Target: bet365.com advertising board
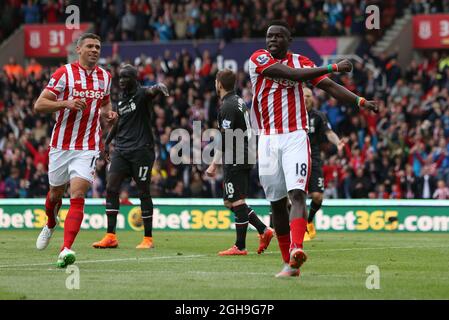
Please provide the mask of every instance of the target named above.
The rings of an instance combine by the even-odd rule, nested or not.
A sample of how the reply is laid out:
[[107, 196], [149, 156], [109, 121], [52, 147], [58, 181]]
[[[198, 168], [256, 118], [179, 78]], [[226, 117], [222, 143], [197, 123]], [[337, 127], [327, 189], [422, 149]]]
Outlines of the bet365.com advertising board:
[[[441, 200], [325, 200], [322, 208], [315, 217], [315, 223], [317, 230], [326, 231], [349, 231], [353, 232], [370, 231], [427, 232], [449, 232], [449, 201]], [[224, 207], [220, 199], [153, 199], [155, 209], [153, 213], [153, 226], [155, 230], [230, 230], [235, 228], [233, 213]], [[46, 199], [0, 199], [0, 229], [40, 229], [45, 225], [46, 219], [44, 203]], [[84, 218], [81, 228], [89, 230], [105, 230], [107, 226], [107, 219], [105, 212], [104, 199], [87, 199]], [[138, 199], [131, 199], [132, 205], [121, 206], [117, 226], [117, 230], [143, 230], [140, 207]], [[266, 224], [270, 224], [270, 209], [268, 201], [249, 199], [248, 203]], [[68, 199], [64, 199], [59, 215], [59, 223], [62, 228], [68, 211]]]

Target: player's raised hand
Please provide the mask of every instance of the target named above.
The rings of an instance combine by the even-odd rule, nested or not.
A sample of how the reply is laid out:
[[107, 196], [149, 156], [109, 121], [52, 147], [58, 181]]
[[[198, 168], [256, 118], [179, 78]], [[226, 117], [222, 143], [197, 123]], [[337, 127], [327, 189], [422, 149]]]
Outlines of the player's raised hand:
[[214, 163], [210, 164], [210, 165], [206, 171], [206, 175], [209, 177], [215, 177], [216, 171], [216, 167]]
[[83, 111], [87, 106], [86, 102], [80, 99], [75, 99], [71, 100], [66, 100], [65, 103], [66, 108], [67, 108], [74, 111]]
[[377, 101], [366, 101], [363, 107], [364, 108], [368, 109], [369, 110], [375, 112], [373, 113], [377, 113], [379, 112], [379, 108], [376, 102]]
[[345, 142], [342, 140], [341, 139], [337, 146], [337, 150], [340, 152], [342, 151], [345, 145]]
[[169, 91], [165, 84], [161, 83], [158, 83], [157, 86], [158, 90], [165, 96], [169, 96]]
[[337, 63], [338, 71], [339, 72], [351, 72], [353, 68], [352, 64], [349, 60], [345, 59]]

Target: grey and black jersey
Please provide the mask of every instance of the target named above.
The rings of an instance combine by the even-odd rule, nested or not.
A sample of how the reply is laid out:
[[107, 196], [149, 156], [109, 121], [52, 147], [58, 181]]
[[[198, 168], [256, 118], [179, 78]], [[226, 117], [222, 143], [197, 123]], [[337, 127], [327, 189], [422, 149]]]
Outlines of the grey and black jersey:
[[320, 145], [327, 140], [326, 136], [326, 132], [332, 129], [328, 121], [326, 116], [323, 112], [313, 109], [308, 113], [309, 119], [309, 129], [308, 133], [311, 146], [311, 150], [312, 162], [317, 164], [321, 164], [320, 149]]
[[115, 138], [115, 148], [120, 151], [138, 150], [145, 148], [154, 148], [154, 139], [152, 127], [152, 121], [153, 107], [145, 92], [146, 88], [138, 86], [136, 92], [129, 95], [122, 94], [119, 100], [117, 108], [118, 118], [118, 126]]
[[[242, 98], [241, 98], [233, 92], [223, 97], [223, 103], [218, 114], [218, 125], [221, 130], [222, 140], [223, 164], [225, 169], [243, 169], [252, 167], [248, 159], [248, 134], [250, 133], [251, 129], [249, 122], [249, 114], [248, 109]], [[231, 157], [230, 152], [232, 152], [232, 159]]]

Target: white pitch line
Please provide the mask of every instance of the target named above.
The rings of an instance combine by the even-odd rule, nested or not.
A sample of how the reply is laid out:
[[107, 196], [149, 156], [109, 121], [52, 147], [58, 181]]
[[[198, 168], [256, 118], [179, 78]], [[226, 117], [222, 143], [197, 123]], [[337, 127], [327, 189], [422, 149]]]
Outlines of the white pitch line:
[[[371, 250], [401, 249], [422, 249], [439, 248], [443, 248], [448, 249], [448, 246], [399, 246], [395, 247], [385, 247], [351, 248], [325, 249], [316, 249], [304, 250], [307, 252], [329, 252], [348, 251]], [[161, 256], [142, 258], [128, 258], [116, 259], [94, 260], [87, 260], [77, 261], [77, 264], [99, 263], [106, 262], [134, 261], [138, 262], [142, 260], [156, 260], [163, 259], [192, 258], [205, 257], [209, 255], [193, 255], [185, 256], [179, 255], [181, 256]], [[40, 266], [55, 265], [52, 263], [39, 263], [35, 264], [27, 264], [5, 265], [0, 265], [0, 268], [27, 267], [36, 266]], [[269, 251], [264, 253], [260, 255], [273, 254], [278, 254], [278, 252]], [[250, 252], [249, 255], [256, 255], [257, 253]], [[213, 257], [213, 254], [208, 256]]]
[[358, 248], [349, 248], [329, 249], [316, 249], [304, 250], [307, 252], [319, 252], [338, 251], [346, 251], [367, 250], [375, 250], [396, 249], [418, 249], [439, 248], [449, 248], [448, 246], [399, 246], [395, 247], [378, 247]]
[[[172, 259], [176, 259], [180, 258], [183, 259], [203, 257], [207, 255], [190, 255], [186, 256], [180, 255], [178, 256], [162, 256], [150, 257], [136, 258], [138, 257], [130, 258], [113, 259], [97, 260], [86, 260], [76, 261], [77, 264], [99, 263], [106, 262], [113, 262], [130, 261], [134, 261], [138, 262], [144, 260], [149, 260]], [[0, 268], [27, 267], [36, 266], [41, 266], [54, 265], [54, 263], [39, 263], [35, 264], [26, 264], [4, 265], [0, 265]]]
[[[347, 248], [325, 249], [307, 249], [303, 250], [307, 253], [310, 252], [323, 252], [344, 251], [348, 251], [369, 250], [375, 250], [396, 249], [419, 249], [440, 248], [444, 248], [449, 249], [449, 247], [447, 246], [399, 246], [397, 247], [374, 247], [352, 248]], [[280, 252], [266, 251], [264, 253], [260, 254], [261, 256], [265, 254], [277, 254]], [[259, 255], [259, 254], [251, 252], [249, 252], [249, 255]]]

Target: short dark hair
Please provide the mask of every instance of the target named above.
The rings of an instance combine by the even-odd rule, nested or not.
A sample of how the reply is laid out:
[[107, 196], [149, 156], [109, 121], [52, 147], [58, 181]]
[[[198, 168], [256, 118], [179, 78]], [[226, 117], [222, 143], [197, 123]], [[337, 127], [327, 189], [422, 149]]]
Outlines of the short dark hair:
[[282, 20], [272, 20], [268, 25], [266, 29], [267, 32], [269, 27], [270, 28], [272, 26], [281, 26], [285, 28], [288, 32], [288, 33], [290, 36], [292, 32], [290, 27], [288, 23]]
[[101, 42], [101, 37], [93, 33], [84, 33], [78, 38], [77, 42], [77, 46], [81, 46], [82, 42], [86, 39], [93, 39], [97, 40]]
[[235, 85], [236, 81], [236, 75], [232, 70], [228, 69], [224, 69], [220, 71], [219, 71], [216, 76], [218, 82], [220, 82], [226, 91], [230, 91], [234, 90]]
[[137, 68], [130, 64], [126, 64], [121, 67], [121, 70], [125, 70], [130, 72], [131, 73], [133, 77], [137, 77], [138, 71], [137, 73]]

